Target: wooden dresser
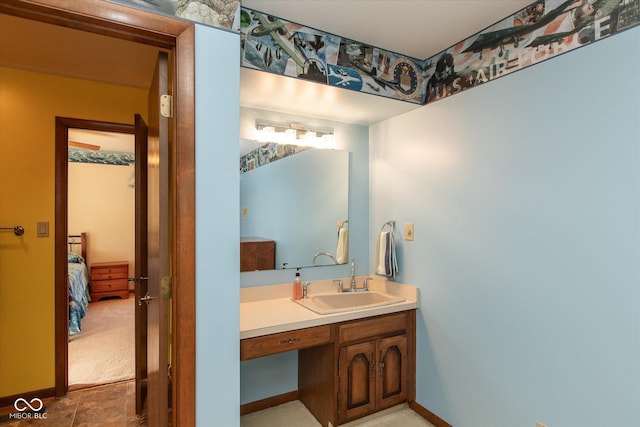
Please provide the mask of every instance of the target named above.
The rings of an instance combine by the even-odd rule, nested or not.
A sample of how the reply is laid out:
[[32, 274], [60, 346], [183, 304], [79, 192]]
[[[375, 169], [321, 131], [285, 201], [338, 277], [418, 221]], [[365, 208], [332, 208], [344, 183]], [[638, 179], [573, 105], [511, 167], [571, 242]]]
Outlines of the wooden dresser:
[[275, 240], [267, 239], [256, 237], [242, 237], [240, 244], [240, 272], [260, 270], [273, 270], [275, 267]]
[[90, 286], [91, 290], [91, 298], [93, 302], [98, 301], [102, 298], [116, 296], [126, 299], [129, 295], [128, 280], [128, 262], [124, 261], [110, 262], [93, 263], [90, 268], [91, 280]]

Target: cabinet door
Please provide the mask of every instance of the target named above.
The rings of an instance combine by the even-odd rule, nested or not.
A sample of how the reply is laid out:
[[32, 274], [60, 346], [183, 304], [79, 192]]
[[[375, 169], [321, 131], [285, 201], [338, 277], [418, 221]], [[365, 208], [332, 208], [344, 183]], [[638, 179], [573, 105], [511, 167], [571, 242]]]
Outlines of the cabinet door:
[[376, 344], [377, 358], [376, 398], [377, 404], [377, 409], [381, 409], [395, 405], [406, 400], [407, 394], [407, 339], [406, 334], [378, 340]]
[[342, 347], [340, 350], [339, 367], [340, 398], [339, 396], [339, 419], [343, 421], [363, 416], [375, 410], [375, 354], [376, 349], [375, 342], [369, 342]]

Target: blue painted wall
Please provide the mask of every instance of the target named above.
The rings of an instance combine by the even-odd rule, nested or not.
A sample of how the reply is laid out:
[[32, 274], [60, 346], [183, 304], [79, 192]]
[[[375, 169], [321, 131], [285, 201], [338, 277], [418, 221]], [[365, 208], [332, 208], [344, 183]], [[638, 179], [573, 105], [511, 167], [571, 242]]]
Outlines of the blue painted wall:
[[[370, 149], [367, 128], [344, 125], [343, 130], [353, 148], [350, 212], [362, 221], [350, 222], [353, 250], [360, 255], [359, 274], [372, 270], [369, 249], [381, 224], [388, 219], [415, 223], [415, 242], [399, 241], [400, 281], [421, 286], [421, 307], [418, 320], [417, 401], [457, 427], [505, 427], [535, 425], [536, 419], [553, 426], [640, 426], [637, 404], [640, 400], [640, 315], [639, 304], [640, 212], [640, 81], [639, 28], [371, 127]], [[197, 181], [197, 215], [197, 372], [198, 424], [209, 424], [214, 401], [216, 418], [226, 425], [239, 425], [238, 404], [296, 389], [294, 352], [239, 366], [237, 284], [244, 286], [291, 281], [291, 270], [240, 274], [237, 252], [215, 242], [232, 242], [238, 239], [237, 128], [232, 104], [237, 100], [237, 70], [224, 70], [215, 65], [237, 56], [238, 36], [197, 25]], [[349, 274], [345, 266], [302, 270], [309, 281]], [[225, 309], [210, 310], [213, 300], [225, 300]]]
[[399, 241], [400, 281], [418, 285], [421, 292], [417, 342], [417, 402], [457, 427], [499, 427], [534, 426], [537, 419], [551, 426], [604, 426], [629, 427], [640, 425], [640, 84], [640, 28], [616, 36], [371, 127], [371, 201], [372, 236], [387, 219], [415, 223], [415, 241]]
[[[240, 211], [246, 207], [249, 214], [240, 216], [240, 231], [242, 237], [259, 237], [272, 239], [276, 241], [275, 260], [275, 268], [281, 268], [286, 263], [288, 267], [311, 266], [315, 253], [326, 252], [336, 256], [337, 240], [337, 221], [348, 219], [348, 200], [349, 152], [342, 150], [331, 150], [309, 149], [272, 162], [240, 175]], [[331, 262], [329, 258], [322, 257], [318, 260], [319, 264]]]
[[239, 74], [237, 68], [219, 65], [234, 63], [239, 56], [239, 35], [203, 26], [196, 25], [196, 152], [196, 318], [197, 328], [196, 351], [196, 421], [199, 426], [219, 425], [232, 426], [240, 424], [239, 407], [239, 292], [239, 225], [237, 216], [239, 200], [238, 165], [239, 151]]

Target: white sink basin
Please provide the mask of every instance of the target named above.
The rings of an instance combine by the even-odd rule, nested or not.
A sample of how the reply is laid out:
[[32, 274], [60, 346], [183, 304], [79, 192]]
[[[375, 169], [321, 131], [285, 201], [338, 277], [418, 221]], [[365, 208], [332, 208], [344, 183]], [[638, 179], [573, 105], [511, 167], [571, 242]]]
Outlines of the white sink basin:
[[350, 311], [360, 310], [394, 304], [406, 300], [402, 297], [394, 296], [374, 291], [366, 291], [364, 292], [347, 292], [315, 295], [308, 298], [294, 301], [302, 306], [319, 314], [327, 314]]

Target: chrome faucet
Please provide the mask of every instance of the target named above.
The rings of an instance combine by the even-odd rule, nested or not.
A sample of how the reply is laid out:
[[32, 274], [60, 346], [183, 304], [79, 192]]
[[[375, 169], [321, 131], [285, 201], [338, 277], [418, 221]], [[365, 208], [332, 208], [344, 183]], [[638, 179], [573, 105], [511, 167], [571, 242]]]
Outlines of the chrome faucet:
[[368, 283], [367, 283], [370, 279], [368, 278], [364, 280], [363, 288], [357, 288], [356, 284], [355, 269], [355, 259], [353, 259], [351, 263], [350, 286], [347, 288], [343, 286], [343, 281], [340, 279], [334, 279], [333, 282], [338, 284], [338, 293], [346, 292], [350, 292], [367, 291], [368, 289]]
[[326, 256], [330, 258], [332, 260], [334, 265], [338, 263], [337, 262], [333, 255], [327, 252], [319, 252], [321, 253], [316, 253], [313, 257], [312, 261], [312, 265], [316, 265], [316, 260], [321, 256]]
[[307, 281], [305, 281], [302, 286], [303, 290], [303, 294], [302, 299], [308, 299], [308, 288], [311, 282]]
[[[368, 291], [368, 283], [372, 278], [365, 278], [363, 282], [363, 286], [359, 288], [357, 287], [356, 278], [356, 274], [355, 259], [352, 259], [351, 266], [350, 282], [350, 286], [347, 292], [353, 292]], [[340, 288], [338, 292], [343, 292], [341, 282], [340, 283]]]

